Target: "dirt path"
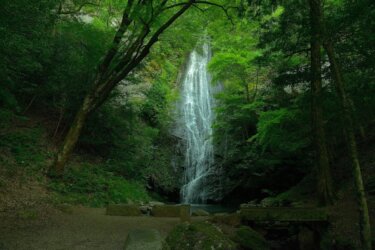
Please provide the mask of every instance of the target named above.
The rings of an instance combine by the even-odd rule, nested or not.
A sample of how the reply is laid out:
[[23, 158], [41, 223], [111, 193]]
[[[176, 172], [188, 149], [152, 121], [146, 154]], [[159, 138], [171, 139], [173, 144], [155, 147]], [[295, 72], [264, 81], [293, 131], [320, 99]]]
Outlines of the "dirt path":
[[92, 208], [78, 207], [72, 209], [71, 213], [54, 212], [43, 222], [34, 221], [24, 222], [15, 226], [3, 224], [0, 217], [0, 250], [71, 250], [78, 249], [102, 250], [123, 249], [128, 231], [134, 229], [157, 229], [164, 237], [179, 222], [178, 218], [135, 217], [105, 216], [105, 209], [99, 208]]

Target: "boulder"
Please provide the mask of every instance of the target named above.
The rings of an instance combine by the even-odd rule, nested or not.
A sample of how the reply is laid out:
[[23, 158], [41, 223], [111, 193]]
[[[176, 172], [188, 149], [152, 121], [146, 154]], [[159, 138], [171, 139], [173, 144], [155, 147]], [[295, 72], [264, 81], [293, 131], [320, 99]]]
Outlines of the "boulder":
[[124, 249], [127, 250], [161, 250], [163, 247], [163, 240], [160, 234], [157, 230], [153, 229], [146, 229], [142, 230], [134, 230], [130, 231], [126, 240]]
[[141, 210], [140, 209], [137, 205], [119, 204], [112, 204], [107, 206], [106, 213], [107, 215], [118, 216], [141, 216], [142, 214]]
[[203, 209], [198, 209], [192, 212], [193, 217], [194, 216], [208, 216], [211, 214]]

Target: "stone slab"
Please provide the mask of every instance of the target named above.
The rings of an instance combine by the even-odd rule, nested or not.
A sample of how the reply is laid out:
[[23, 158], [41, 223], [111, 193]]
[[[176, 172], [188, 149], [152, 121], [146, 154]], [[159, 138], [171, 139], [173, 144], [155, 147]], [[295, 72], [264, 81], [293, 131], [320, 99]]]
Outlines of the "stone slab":
[[142, 214], [141, 210], [138, 205], [120, 204], [113, 204], [107, 206], [106, 213], [107, 215], [118, 216], [141, 216]]
[[248, 221], [270, 221], [293, 222], [328, 222], [328, 213], [326, 209], [322, 208], [299, 208], [277, 207], [272, 207], [268, 208], [260, 207], [255, 207], [253, 208], [240, 208], [240, 214], [242, 219]]
[[[181, 217], [182, 214], [189, 213], [190, 216], [190, 206], [188, 205], [155, 205], [152, 209], [151, 214], [152, 216], [159, 217]], [[187, 211], [188, 208], [188, 213]]]

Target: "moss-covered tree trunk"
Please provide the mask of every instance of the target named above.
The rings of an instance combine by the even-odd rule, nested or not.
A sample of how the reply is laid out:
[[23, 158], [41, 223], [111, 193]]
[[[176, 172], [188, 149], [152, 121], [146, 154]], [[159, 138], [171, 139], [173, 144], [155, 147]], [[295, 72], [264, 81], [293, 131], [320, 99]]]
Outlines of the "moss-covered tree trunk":
[[323, 44], [329, 58], [331, 72], [333, 77], [337, 94], [340, 100], [345, 124], [343, 124], [349, 149], [352, 163], [355, 187], [360, 217], [359, 221], [362, 246], [362, 250], [371, 250], [371, 230], [366, 196], [363, 183], [361, 169], [358, 154], [357, 145], [355, 135], [354, 122], [352, 116], [352, 107], [351, 102], [346, 94], [344, 80], [342, 74], [341, 68], [336, 58], [334, 48], [332, 42], [327, 39]]
[[324, 126], [324, 122], [322, 104], [322, 91], [321, 68], [321, 43], [322, 39], [321, 28], [322, 17], [321, 4], [320, 0], [309, 0], [310, 10], [311, 40], [311, 80], [312, 102], [312, 113], [314, 132], [315, 149], [317, 162], [316, 163], [316, 167], [317, 189], [320, 202], [323, 205], [333, 204], [333, 198], [332, 183], [329, 159]]
[[66, 136], [63, 144], [59, 152], [56, 157], [55, 161], [53, 165], [50, 169], [49, 175], [52, 177], [62, 176], [64, 172], [64, 167], [68, 159], [68, 158], [77, 142], [82, 130], [84, 124], [89, 114], [90, 110], [92, 106], [92, 98], [89, 96], [87, 96], [84, 101], [82, 105], [77, 113], [73, 122]]

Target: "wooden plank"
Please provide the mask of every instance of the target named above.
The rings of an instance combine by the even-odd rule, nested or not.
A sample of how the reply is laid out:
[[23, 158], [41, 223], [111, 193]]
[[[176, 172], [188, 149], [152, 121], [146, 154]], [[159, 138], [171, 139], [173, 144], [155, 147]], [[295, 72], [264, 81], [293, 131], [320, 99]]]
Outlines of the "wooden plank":
[[328, 222], [328, 214], [326, 209], [322, 208], [292, 208], [272, 207], [268, 208], [260, 207], [249, 207], [245, 208], [240, 208], [240, 214], [242, 219], [248, 221], [269, 221], [292, 222]]

